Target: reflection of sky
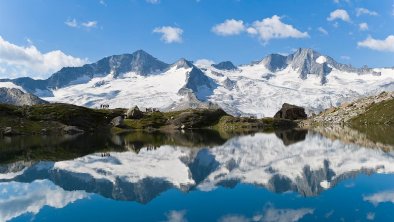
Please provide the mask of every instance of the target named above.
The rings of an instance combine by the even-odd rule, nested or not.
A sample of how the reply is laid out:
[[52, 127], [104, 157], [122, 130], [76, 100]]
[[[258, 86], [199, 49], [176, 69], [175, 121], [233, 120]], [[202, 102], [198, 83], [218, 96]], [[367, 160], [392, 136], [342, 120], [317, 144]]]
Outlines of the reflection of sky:
[[56, 208], [62, 208], [71, 203], [87, 197], [87, 193], [80, 191], [74, 191], [70, 192], [66, 191], [47, 180], [39, 180], [31, 183], [20, 183], [16, 182], [0, 183], [0, 221], [6, 221], [24, 214], [26, 213], [37, 214], [44, 206], [48, 206]]
[[[3, 220], [21, 215], [28, 212], [33, 214], [36, 221], [78, 221], [131, 221], [157, 221], [179, 222], [208, 221], [228, 222], [259, 221], [342, 221], [394, 221], [394, 215], [387, 212], [393, 212], [394, 206], [390, 198], [380, 199], [387, 194], [391, 195], [390, 187], [394, 184], [394, 175], [376, 175], [369, 176], [363, 175], [345, 181], [315, 197], [302, 197], [295, 193], [287, 193], [281, 194], [273, 193], [261, 187], [252, 185], [238, 185], [234, 188], [219, 188], [208, 192], [196, 190], [187, 193], [174, 189], [165, 192], [147, 204], [141, 204], [131, 201], [118, 201], [101, 197], [95, 194], [82, 201], [75, 201], [88, 196], [83, 192], [67, 192], [46, 181], [35, 181], [31, 185], [16, 183], [1, 186], [2, 190], [1, 199], [0, 211]], [[27, 216], [14, 219], [16, 221], [26, 221]], [[351, 182], [356, 185], [351, 188], [345, 186]], [[44, 204], [50, 206], [43, 208]]]

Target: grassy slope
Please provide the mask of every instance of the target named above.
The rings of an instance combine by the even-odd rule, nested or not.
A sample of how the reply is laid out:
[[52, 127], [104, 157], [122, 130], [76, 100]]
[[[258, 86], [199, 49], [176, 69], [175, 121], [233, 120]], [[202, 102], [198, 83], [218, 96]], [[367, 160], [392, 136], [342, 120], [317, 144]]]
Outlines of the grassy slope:
[[391, 145], [394, 145], [394, 99], [371, 105], [366, 112], [358, 116], [350, 121], [351, 127], [365, 134], [367, 138], [373, 141]]
[[125, 111], [121, 110], [96, 110], [78, 106], [67, 104], [55, 104], [49, 104], [29, 106], [16, 106], [0, 104], [0, 129], [7, 127], [11, 127], [18, 132], [28, 134], [36, 134], [40, 133], [42, 129], [45, 129], [56, 132], [64, 125], [76, 126], [86, 131], [90, 131], [106, 127], [110, 123], [111, 119], [119, 115]]

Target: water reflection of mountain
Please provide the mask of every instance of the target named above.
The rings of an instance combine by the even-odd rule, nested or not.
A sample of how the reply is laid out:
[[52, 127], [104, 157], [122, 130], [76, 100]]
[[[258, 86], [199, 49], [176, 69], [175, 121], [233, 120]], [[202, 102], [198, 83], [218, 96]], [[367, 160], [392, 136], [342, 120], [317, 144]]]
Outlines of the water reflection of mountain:
[[[38, 162], [21, 171], [1, 177], [3, 182], [12, 181], [29, 183], [38, 179], [47, 179], [66, 190], [83, 190], [89, 193], [96, 193], [109, 198], [120, 200], [130, 200], [146, 203], [168, 189], [177, 188], [186, 192], [195, 189], [206, 191], [212, 190], [219, 186], [233, 187], [240, 183], [253, 184], [264, 187], [274, 192], [294, 191], [306, 196], [316, 195], [345, 179], [361, 173], [394, 173], [394, 155], [380, 150], [364, 148], [354, 144], [346, 144], [339, 141], [327, 139], [318, 134], [310, 133], [306, 136], [304, 141], [287, 145], [274, 134], [267, 134], [259, 133], [254, 135], [235, 137], [219, 145], [208, 148], [203, 147], [192, 149], [180, 146], [164, 145], [156, 149], [141, 148], [138, 153], [133, 151], [121, 152], [111, 152], [111, 157], [102, 157], [100, 153], [88, 155], [72, 160], [56, 162]], [[7, 175], [7, 171], [3, 169], [3, 175]], [[20, 169], [24, 167], [15, 167], [11, 169]]]

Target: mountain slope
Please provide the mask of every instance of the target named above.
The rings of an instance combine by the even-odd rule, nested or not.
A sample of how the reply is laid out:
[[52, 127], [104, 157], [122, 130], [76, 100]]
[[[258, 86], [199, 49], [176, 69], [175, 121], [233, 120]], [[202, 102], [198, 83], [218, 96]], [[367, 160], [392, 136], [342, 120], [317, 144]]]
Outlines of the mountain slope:
[[24, 105], [28, 105], [45, 104], [49, 102], [43, 100], [36, 96], [28, 93], [25, 93], [19, 89], [14, 88], [10, 88], [0, 87], [0, 103], [3, 104], [7, 104], [20, 106]]
[[274, 53], [255, 63], [235, 67], [230, 61], [212, 65], [194, 64], [184, 59], [178, 61], [170, 65], [160, 61], [142, 50], [128, 54], [107, 57], [97, 62], [80, 67], [64, 68], [45, 80], [33, 80], [29, 78], [23, 78], [12, 80], [8, 79], [0, 80], [0, 87], [12, 84], [52, 102], [63, 102], [92, 107], [98, 107], [102, 104], [109, 104], [111, 108], [120, 107], [128, 107], [136, 105], [142, 108], [153, 107], [163, 110], [180, 109], [195, 107], [207, 107], [211, 104], [217, 104], [227, 112], [234, 115], [265, 117], [274, 115], [284, 102], [306, 107], [307, 113], [316, 113], [331, 107], [366, 96], [378, 94], [383, 91], [394, 91], [394, 69], [386, 68], [382, 69], [358, 68], [338, 63], [330, 57], [310, 49], [299, 49], [292, 54], [285, 56]]

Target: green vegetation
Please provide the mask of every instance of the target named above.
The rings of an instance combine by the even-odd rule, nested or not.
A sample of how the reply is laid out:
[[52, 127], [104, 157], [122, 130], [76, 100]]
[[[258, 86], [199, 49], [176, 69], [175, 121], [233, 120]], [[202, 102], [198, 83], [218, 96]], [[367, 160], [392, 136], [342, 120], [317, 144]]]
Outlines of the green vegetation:
[[394, 99], [389, 100], [379, 103], [370, 105], [365, 112], [361, 114], [354, 118], [350, 121], [351, 125], [357, 127], [361, 125], [389, 125], [394, 126]]
[[8, 127], [12, 127], [13, 131], [18, 134], [42, 134], [59, 133], [64, 126], [75, 126], [85, 131], [94, 131], [107, 128], [112, 118], [121, 115], [124, 111], [119, 109], [115, 110], [98, 110], [67, 104], [55, 104], [49, 104], [29, 106], [16, 106], [0, 104], [0, 130]]
[[366, 137], [372, 141], [390, 145], [394, 145], [394, 99], [383, 101], [383, 102], [371, 105], [365, 112], [350, 120], [350, 124], [352, 128], [366, 135]]

